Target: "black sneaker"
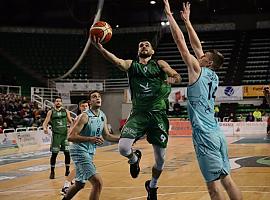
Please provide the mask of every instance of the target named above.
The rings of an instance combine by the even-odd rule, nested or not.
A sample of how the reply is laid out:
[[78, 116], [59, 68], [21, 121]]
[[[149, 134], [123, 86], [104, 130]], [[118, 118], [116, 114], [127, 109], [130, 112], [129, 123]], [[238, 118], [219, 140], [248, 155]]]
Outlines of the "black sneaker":
[[150, 180], [147, 180], [145, 183], [145, 188], [147, 192], [147, 200], [157, 200], [157, 189], [159, 188], [150, 188]]
[[69, 188], [70, 187], [63, 187], [61, 190], [61, 194], [64, 195], [66, 194]]
[[55, 179], [55, 172], [51, 172], [49, 178], [51, 179]]
[[71, 173], [70, 172], [69, 170], [65, 172], [65, 176], [67, 176]]
[[133, 178], [137, 178], [139, 174], [140, 170], [140, 166], [139, 165], [141, 158], [142, 154], [140, 150], [137, 150], [134, 152], [138, 159], [137, 162], [136, 162], [132, 164], [130, 164], [130, 173], [132, 177]]

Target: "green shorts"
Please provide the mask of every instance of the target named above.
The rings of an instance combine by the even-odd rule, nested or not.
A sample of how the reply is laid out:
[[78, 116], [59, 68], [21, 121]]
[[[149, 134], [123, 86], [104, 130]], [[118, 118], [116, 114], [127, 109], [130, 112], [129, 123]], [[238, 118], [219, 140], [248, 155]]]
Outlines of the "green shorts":
[[132, 112], [121, 132], [121, 138], [125, 138], [138, 139], [146, 134], [147, 136], [147, 141], [151, 144], [157, 145], [158, 146], [162, 148], [166, 148], [167, 147], [168, 139], [168, 135], [169, 123], [166, 112], [164, 111], [155, 111], [143, 112], [139, 112], [135, 111], [137, 112]]
[[67, 135], [57, 134], [53, 133], [52, 137], [51, 148], [50, 146], [50, 151], [54, 153], [58, 153], [60, 151], [64, 151], [68, 152], [69, 150], [69, 143], [67, 139]]

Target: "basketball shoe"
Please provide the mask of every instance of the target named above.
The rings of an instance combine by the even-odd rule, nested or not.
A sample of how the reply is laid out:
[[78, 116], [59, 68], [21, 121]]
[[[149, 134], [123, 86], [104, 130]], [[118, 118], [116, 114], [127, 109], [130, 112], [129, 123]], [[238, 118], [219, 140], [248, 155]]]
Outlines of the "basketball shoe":
[[140, 172], [140, 168], [139, 164], [141, 159], [142, 154], [140, 150], [136, 150], [134, 153], [137, 157], [138, 158], [136, 162], [131, 164], [132, 163], [128, 163], [130, 164], [130, 174], [132, 177], [133, 178], [137, 178]]
[[150, 180], [147, 180], [145, 183], [145, 188], [147, 192], [147, 200], [157, 200], [157, 189], [159, 188], [150, 188]]

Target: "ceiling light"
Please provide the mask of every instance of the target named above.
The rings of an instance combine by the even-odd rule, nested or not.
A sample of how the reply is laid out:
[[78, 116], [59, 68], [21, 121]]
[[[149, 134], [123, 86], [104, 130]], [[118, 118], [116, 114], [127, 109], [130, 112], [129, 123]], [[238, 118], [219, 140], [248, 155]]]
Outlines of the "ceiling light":
[[153, 1], [149, 1], [151, 2], [149, 3], [153, 5], [156, 4], [156, 1], [152, 0]]

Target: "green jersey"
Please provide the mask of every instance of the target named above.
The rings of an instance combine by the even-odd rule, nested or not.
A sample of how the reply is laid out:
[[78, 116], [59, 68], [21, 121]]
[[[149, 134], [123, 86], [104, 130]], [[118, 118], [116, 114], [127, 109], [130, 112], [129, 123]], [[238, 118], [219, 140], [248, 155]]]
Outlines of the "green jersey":
[[133, 111], [149, 111], [162, 110], [166, 110], [168, 102], [168, 97], [171, 91], [171, 87], [165, 81], [167, 78], [167, 74], [163, 71], [155, 60], [151, 60], [146, 64], [142, 64], [134, 60], [131, 65], [128, 71], [129, 82], [131, 94], [131, 98], [133, 106]]
[[52, 110], [51, 120], [52, 130], [53, 134], [58, 134], [67, 135], [67, 113], [65, 109], [63, 108], [62, 107], [59, 111], [54, 108]]

